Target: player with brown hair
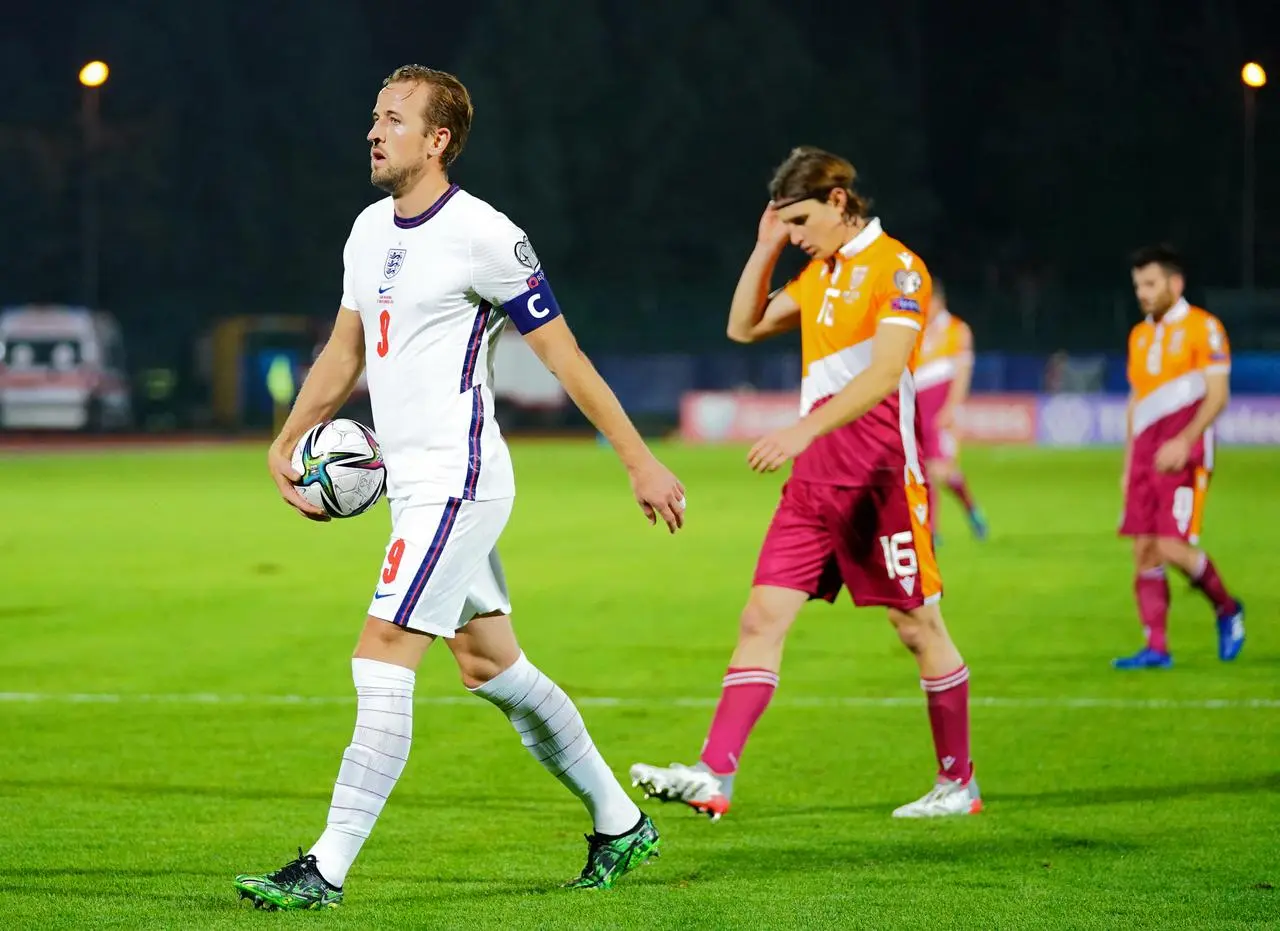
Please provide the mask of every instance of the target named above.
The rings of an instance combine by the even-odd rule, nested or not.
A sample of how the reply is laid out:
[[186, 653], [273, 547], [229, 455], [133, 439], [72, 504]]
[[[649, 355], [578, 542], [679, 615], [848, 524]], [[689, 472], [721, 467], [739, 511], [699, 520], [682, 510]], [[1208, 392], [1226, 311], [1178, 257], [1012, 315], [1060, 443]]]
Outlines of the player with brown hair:
[[[498, 543], [515, 504], [514, 466], [494, 411], [493, 357], [502, 329], [511, 324], [605, 438], [627, 471], [634, 498], [651, 524], [660, 518], [673, 534], [682, 526], [686, 495], [679, 480], [655, 458], [608, 386], [576, 343], [527, 235], [505, 215], [450, 181], [447, 170], [469, 133], [473, 109], [466, 89], [454, 75], [411, 64], [389, 75], [377, 97], [368, 134], [372, 183], [388, 194], [358, 214], [343, 251], [342, 297], [335, 326], [268, 455], [269, 469], [285, 502], [312, 519], [325, 517], [298, 494], [289, 454], [306, 429], [335, 415], [363, 370], [387, 471], [391, 534], [351, 661], [357, 716], [351, 741], [342, 754], [324, 830], [307, 852], [274, 871], [238, 874], [233, 886], [257, 907], [318, 910], [342, 903], [347, 877], [404, 771], [413, 742], [415, 675], [429, 647], [441, 640], [454, 658], [463, 686], [501, 711], [536, 762], [583, 803], [592, 824], [585, 867], [567, 886], [603, 890], [658, 853], [660, 834], [623, 788], [597, 748], [574, 701], [526, 656], [516, 637]], [[468, 766], [443, 752], [432, 763], [438, 779], [465, 786]], [[272, 731], [274, 722], [249, 719], [244, 726]]]
[[[650, 796], [683, 803], [715, 819], [727, 812], [744, 745], [777, 688], [785, 636], [801, 608], [812, 598], [832, 602], [845, 586], [856, 605], [884, 607], [901, 640], [917, 659], [939, 766], [934, 787], [923, 797], [892, 812], [897, 818], [966, 815], [982, 809], [969, 749], [968, 671], [946, 628], [938, 605], [943, 588], [933, 550], [926, 479], [920, 455], [914, 376], [931, 282], [925, 263], [904, 244], [886, 234], [854, 187], [855, 170], [847, 160], [814, 147], [795, 148], [774, 175], [754, 248], [741, 275], [729, 309], [728, 336], [747, 344], [799, 327], [804, 351], [799, 422], [757, 441], [747, 458], [755, 471], [773, 471], [794, 459], [793, 468], [765, 537], [715, 715], [696, 766], [633, 765], [631, 777]], [[784, 289], [769, 293], [774, 267], [789, 240], [812, 260]]]
[[1198, 544], [1207, 493], [1215, 459], [1214, 423], [1229, 400], [1230, 350], [1225, 330], [1217, 318], [1184, 298], [1185, 272], [1181, 257], [1167, 245], [1140, 249], [1130, 260], [1134, 292], [1146, 317], [1132, 328], [1128, 350], [1128, 376], [1131, 387], [1123, 478], [1124, 512], [1120, 533], [1133, 538], [1135, 566], [1134, 592], [1147, 643], [1135, 654], [1113, 660], [1114, 667], [1124, 670], [1166, 668], [1173, 664], [1166, 637], [1170, 596], [1165, 567], [1172, 564], [1211, 602], [1216, 616], [1219, 659], [1230, 662], [1241, 652], [1245, 638], [1243, 605], [1227, 591], [1213, 562]]

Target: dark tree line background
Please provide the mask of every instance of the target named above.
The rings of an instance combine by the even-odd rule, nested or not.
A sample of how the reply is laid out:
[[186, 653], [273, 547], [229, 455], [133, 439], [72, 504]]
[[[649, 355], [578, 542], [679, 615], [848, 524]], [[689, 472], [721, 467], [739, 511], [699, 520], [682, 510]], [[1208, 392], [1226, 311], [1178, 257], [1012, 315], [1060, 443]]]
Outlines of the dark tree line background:
[[1272, 84], [1257, 97], [1258, 282], [1280, 286], [1280, 16], [1272, 4], [1225, 0], [1078, 0], [1061, 5], [900, 0], [894, 4], [799, 4], [783, 0], [477, 1], [464, 8], [414, 2], [120, 2], [51, 2], [8, 10], [0, 45], [0, 303], [79, 297], [80, 64], [99, 57], [113, 68], [102, 95], [103, 142], [97, 157], [103, 215], [101, 299], [134, 332], [193, 327], [221, 313], [333, 313], [339, 294], [342, 244], [357, 210], [380, 194], [367, 183], [367, 116], [383, 75], [409, 60], [457, 71], [474, 93], [477, 123], [454, 177], [527, 228], [565, 303], [574, 302], [595, 340], [638, 339], [682, 323], [712, 339], [752, 237], [771, 170], [793, 144], [814, 143], [849, 155], [890, 230], [911, 243], [952, 286], [980, 296], [1044, 289], [1123, 293], [1128, 250], [1153, 239], [1173, 239], [1190, 254], [1200, 283], [1238, 284], [1243, 143], [1241, 65], [1250, 58], [1272, 65]]

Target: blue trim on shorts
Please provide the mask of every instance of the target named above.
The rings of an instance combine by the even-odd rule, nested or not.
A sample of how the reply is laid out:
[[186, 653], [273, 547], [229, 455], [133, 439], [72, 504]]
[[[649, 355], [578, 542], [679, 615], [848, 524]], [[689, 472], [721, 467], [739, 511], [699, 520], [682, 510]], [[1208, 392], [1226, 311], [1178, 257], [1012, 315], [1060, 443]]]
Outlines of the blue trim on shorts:
[[406, 595], [396, 613], [392, 622], [400, 626], [406, 626], [441, 557], [462, 504], [460, 499], [451, 497], [446, 504], [435, 534], [421, 565], [417, 571]]

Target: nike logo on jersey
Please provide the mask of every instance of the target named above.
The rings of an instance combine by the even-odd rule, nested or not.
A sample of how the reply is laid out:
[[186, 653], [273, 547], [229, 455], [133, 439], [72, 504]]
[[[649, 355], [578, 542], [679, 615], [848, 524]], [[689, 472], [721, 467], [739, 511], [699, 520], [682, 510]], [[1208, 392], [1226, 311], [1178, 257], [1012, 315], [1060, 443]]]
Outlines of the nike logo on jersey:
[[396, 286], [392, 285], [386, 286], [379, 286], [378, 291], [379, 294], [385, 294], [391, 290]]
[[393, 596], [393, 595], [397, 593], [375, 592], [374, 596], [375, 600]]

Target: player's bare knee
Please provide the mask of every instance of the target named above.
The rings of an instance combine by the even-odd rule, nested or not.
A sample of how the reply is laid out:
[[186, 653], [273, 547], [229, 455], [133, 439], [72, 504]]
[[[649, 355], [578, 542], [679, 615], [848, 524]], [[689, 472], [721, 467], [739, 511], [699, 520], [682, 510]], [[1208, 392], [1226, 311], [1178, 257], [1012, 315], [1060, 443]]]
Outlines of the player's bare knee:
[[759, 599], [751, 598], [740, 615], [740, 640], [765, 640], [779, 642], [784, 640], [793, 618], [787, 613], [763, 603]]
[[366, 620], [353, 654], [356, 658], [372, 659], [416, 670], [433, 637], [422, 633], [413, 631], [384, 620], [370, 616]]
[[471, 653], [461, 654], [455, 653], [459, 673], [463, 686], [469, 690], [475, 690], [493, 680], [511, 665], [493, 657]]
[[1155, 541], [1155, 548], [1158, 560], [1162, 563], [1176, 567], [1189, 575], [1193, 573], [1198, 559], [1198, 551], [1188, 543], [1178, 538], [1160, 538]]
[[940, 614], [933, 605], [929, 605], [909, 612], [896, 609], [889, 609], [888, 615], [902, 643], [913, 653], [920, 653], [947, 636]]
[[498, 611], [475, 616], [460, 628], [456, 635], [446, 642], [456, 661], [463, 685], [470, 690], [476, 689], [495, 679], [519, 660], [521, 653], [509, 616], [504, 612]]
[[1158, 541], [1154, 538], [1135, 538], [1134, 549], [1135, 569], [1140, 572], [1148, 571], [1160, 567], [1164, 561]]
[[407, 634], [404, 629], [392, 623], [380, 619], [370, 618], [361, 634], [355, 652], [356, 657], [375, 658], [368, 655], [371, 651], [382, 652], [397, 647]]
[[1179, 545], [1182, 541], [1160, 538], [1155, 541], [1153, 548], [1157, 558], [1162, 564], [1178, 565], [1181, 560], [1182, 553]]

